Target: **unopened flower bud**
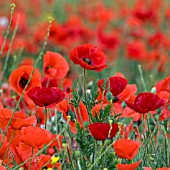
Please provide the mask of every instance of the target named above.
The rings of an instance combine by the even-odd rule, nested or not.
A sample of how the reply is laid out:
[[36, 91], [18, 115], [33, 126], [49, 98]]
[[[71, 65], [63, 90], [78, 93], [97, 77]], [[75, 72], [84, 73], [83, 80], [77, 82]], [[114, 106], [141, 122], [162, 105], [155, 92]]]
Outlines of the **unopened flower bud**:
[[156, 94], [157, 92], [156, 87], [154, 87], [151, 89], [151, 93]]
[[113, 96], [111, 92], [109, 90], [106, 94], [107, 101], [110, 102], [112, 99], [113, 101]]
[[75, 156], [76, 158], [80, 158], [80, 153], [81, 155], [80, 150], [76, 150], [75, 152]]
[[170, 134], [170, 127], [167, 127], [167, 133]]
[[84, 123], [84, 127], [88, 127], [89, 123], [90, 122], [85, 121]]
[[149, 130], [153, 131], [155, 127], [155, 124], [149, 124]]
[[162, 110], [163, 109], [159, 108], [156, 110], [157, 114], [160, 114]]
[[105, 170], [109, 170], [106, 168], [102, 169]]
[[154, 120], [157, 121], [159, 120], [159, 115], [158, 114], [154, 114]]
[[157, 138], [157, 141], [161, 144], [165, 143], [164, 142], [164, 138], [163, 134], [159, 134]]
[[122, 102], [122, 107], [123, 109], [126, 108], [127, 105], [125, 101]]

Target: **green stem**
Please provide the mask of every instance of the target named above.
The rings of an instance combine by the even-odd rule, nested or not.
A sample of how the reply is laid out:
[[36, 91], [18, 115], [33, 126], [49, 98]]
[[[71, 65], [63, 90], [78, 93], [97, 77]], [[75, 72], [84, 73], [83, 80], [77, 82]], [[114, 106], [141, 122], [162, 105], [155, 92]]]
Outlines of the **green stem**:
[[34, 65], [34, 67], [30, 75], [27, 83], [24, 88], [20, 97], [17, 103], [16, 102], [16, 107], [14, 109], [10, 119], [8, 122], [7, 127], [6, 125], [5, 131], [0, 144], [0, 148], [1, 148], [3, 143], [5, 139], [5, 137], [8, 131], [8, 129], [11, 123], [15, 113], [17, 110], [22, 99], [29, 84], [31, 80], [34, 73], [36, 67], [39, 61], [42, 57], [43, 55], [43, 51], [45, 50], [47, 43], [48, 38], [50, 33], [51, 23], [52, 25], [52, 19], [49, 20], [49, 25], [47, 31], [47, 32], [43, 46], [41, 51]]
[[4, 65], [1, 76], [0, 85], [2, 85], [2, 80], [7, 67], [8, 63], [11, 50], [13, 42], [14, 39], [18, 28], [19, 20], [17, 17], [17, 22], [14, 30], [12, 36], [9, 46], [9, 48], [7, 52], [7, 55], [6, 56]]
[[138, 68], [140, 75], [141, 81], [143, 85], [144, 89], [144, 91], [147, 91], [146, 83], [145, 83], [143, 74], [142, 69], [140, 64], [139, 63]]
[[10, 17], [9, 23], [4, 37], [4, 41], [1, 47], [0, 54], [0, 56], [2, 56], [4, 48], [5, 48], [7, 38], [9, 34], [12, 21], [13, 17], [13, 14], [15, 10], [15, 4], [13, 3], [9, 6], [11, 6]]

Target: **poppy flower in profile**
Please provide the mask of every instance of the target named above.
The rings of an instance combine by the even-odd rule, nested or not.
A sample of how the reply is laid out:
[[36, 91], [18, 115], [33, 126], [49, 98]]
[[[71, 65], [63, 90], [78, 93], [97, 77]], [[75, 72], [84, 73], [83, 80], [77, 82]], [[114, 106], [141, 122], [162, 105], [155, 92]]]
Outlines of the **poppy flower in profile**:
[[44, 64], [43, 68], [45, 76], [51, 78], [55, 78], [59, 79], [64, 78], [67, 74], [69, 70], [69, 66], [66, 60], [63, 56], [58, 53], [49, 51], [48, 50], [44, 56]]
[[52, 134], [48, 131], [39, 127], [34, 127], [30, 126], [28, 127], [23, 127], [21, 130], [21, 142], [22, 142], [28, 145], [38, 149], [41, 149], [52, 140]]
[[153, 111], [159, 108], [165, 104], [165, 101], [164, 100], [160, 98], [156, 95], [150, 92], [142, 92], [144, 93], [139, 93], [135, 99], [134, 104], [131, 103], [126, 101], [127, 106], [134, 110], [135, 111], [141, 113], [146, 113], [150, 111]]
[[[125, 78], [117, 76], [113, 76], [109, 78], [106, 82], [106, 88], [110, 87], [110, 92], [111, 92], [113, 96], [117, 96], [119, 94], [124, 90], [127, 85], [128, 82]], [[101, 91], [103, 91], [104, 83], [104, 79], [100, 80], [98, 82], [98, 87], [99, 87]]]
[[118, 170], [136, 170], [136, 169], [140, 164], [142, 162], [140, 159], [140, 161], [132, 163], [133, 164], [117, 164], [116, 166]]
[[52, 107], [56, 104], [63, 100], [65, 96], [64, 92], [57, 87], [34, 87], [30, 90], [29, 90], [27, 94], [30, 99], [37, 105], [41, 107]]
[[[27, 65], [23, 65], [25, 66], [21, 66], [14, 70], [13, 71], [10, 76], [9, 79], [10, 84], [15, 91], [19, 94], [21, 94], [23, 90], [28, 82], [30, 76], [34, 68], [33, 66]], [[41, 77], [40, 72], [36, 69], [35, 69], [30, 82], [26, 89], [26, 93], [27, 92], [33, 87], [36, 86], [40, 86], [41, 84]]]
[[77, 47], [73, 49], [70, 53], [70, 59], [76, 64], [78, 64], [85, 69], [90, 70], [94, 70], [98, 72], [102, 71], [103, 69], [107, 68], [106, 63], [106, 57], [104, 53], [97, 47], [91, 44], [84, 44], [82, 45]]
[[121, 158], [125, 158], [126, 159], [131, 160], [137, 155], [140, 145], [141, 144], [137, 141], [134, 141], [130, 139], [120, 139], [116, 141], [113, 145], [115, 151], [117, 156]]
[[[89, 125], [89, 128], [90, 132], [95, 139], [98, 140], [104, 140], [108, 138], [110, 138], [110, 139], [114, 137], [116, 134], [118, 130], [118, 124], [116, 123], [112, 124], [112, 129], [109, 123], [102, 123], [96, 122], [94, 123]], [[109, 135], [110, 128], [111, 130], [110, 134]]]

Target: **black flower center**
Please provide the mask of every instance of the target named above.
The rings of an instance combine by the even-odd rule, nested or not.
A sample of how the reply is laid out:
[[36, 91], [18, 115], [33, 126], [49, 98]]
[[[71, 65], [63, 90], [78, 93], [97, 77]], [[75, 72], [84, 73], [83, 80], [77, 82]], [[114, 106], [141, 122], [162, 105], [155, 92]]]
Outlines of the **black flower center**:
[[88, 58], [83, 58], [83, 61], [87, 63], [89, 65], [91, 65], [92, 64], [90, 59]]
[[22, 77], [19, 82], [20, 87], [23, 88], [25, 87], [28, 81], [29, 80], [24, 77]]

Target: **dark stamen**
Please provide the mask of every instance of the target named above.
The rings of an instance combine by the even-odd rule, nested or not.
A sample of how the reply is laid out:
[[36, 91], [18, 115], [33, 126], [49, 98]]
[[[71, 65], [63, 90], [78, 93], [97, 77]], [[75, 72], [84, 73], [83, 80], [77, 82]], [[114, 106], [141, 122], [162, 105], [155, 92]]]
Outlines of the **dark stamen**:
[[28, 81], [26, 78], [22, 77], [19, 82], [19, 84], [23, 89], [25, 87]]
[[91, 65], [92, 64], [90, 59], [88, 58], [83, 58], [83, 61], [87, 63], [89, 65]]

